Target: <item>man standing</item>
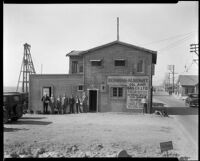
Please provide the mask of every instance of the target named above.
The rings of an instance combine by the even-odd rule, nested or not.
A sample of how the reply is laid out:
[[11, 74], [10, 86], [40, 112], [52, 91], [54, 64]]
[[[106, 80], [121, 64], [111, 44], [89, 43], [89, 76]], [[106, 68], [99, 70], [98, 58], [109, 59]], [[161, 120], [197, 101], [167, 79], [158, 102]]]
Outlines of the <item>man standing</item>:
[[41, 100], [43, 103], [43, 113], [46, 114], [47, 114], [48, 110], [49, 97], [48, 97], [46, 93], [42, 98]]
[[58, 96], [56, 101], [58, 114], [62, 113], [61, 112], [61, 99], [59, 95]]
[[87, 97], [84, 91], [82, 98], [83, 102], [83, 110], [84, 112], [88, 112], [89, 111], [87, 105]]
[[70, 113], [74, 113], [74, 109], [73, 108], [75, 101], [73, 97], [73, 95], [71, 95], [71, 97], [69, 99]]
[[53, 97], [53, 93], [52, 96], [50, 98], [50, 102], [51, 114], [54, 114], [55, 104], [55, 98]]
[[69, 101], [68, 97], [65, 97], [64, 104], [65, 104], [64, 108], [65, 106], [64, 113], [65, 115], [67, 113], [67, 109], [69, 102]]
[[145, 97], [141, 99], [141, 103], [143, 104], [143, 113], [147, 113], [147, 104], [146, 95]]
[[62, 114], [65, 114], [66, 112], [66, 101], [65, 103], [66, 99], [65, 94], [63, 94], [63, 96], [61, 100]]
[[77, 95], [75, 100], [76, 102], [76, 112], [79, 113], [80, 113], [79, 106], [80, 108], [80, 101], [78, 96]]

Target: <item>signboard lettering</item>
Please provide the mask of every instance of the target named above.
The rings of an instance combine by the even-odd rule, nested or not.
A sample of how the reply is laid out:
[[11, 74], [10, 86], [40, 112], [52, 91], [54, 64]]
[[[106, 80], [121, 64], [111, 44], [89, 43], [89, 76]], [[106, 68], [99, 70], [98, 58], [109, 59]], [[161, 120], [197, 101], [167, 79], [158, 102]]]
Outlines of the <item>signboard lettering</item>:
[[172, 141], [167, 141], [169, 142], [161, 142], [160, 145], [161, 152], [168, 151], [168, 150], [172, 150], [173, 148]]
[[141, 103], [141, 99], [143, 98], [147, 98], [148, 97], [149, 85], [149, 80], [148, 76], [109, 76], [107, 80], [107, 84], [110, 85], [118, 85], [118, 86], [122, 85], [127, 87], [127, 107], [128, 109], [143, 108]]

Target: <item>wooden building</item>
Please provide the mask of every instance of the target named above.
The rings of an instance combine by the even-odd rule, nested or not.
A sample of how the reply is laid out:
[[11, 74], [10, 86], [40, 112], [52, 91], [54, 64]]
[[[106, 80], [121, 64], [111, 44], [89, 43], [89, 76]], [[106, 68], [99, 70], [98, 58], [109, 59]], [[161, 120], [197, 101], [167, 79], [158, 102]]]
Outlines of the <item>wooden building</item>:
[[40, 75], [36, 74], [30, 76], [30, 101], [29, 108], [34, 111], [38, 110], [42, 110], [42, 104], [40, 100], [41, 97], [45, 88], [51, 89], [50, 96], [52, 93], [55, 97], [64, 93], [69, 97], [72, 94], [81, 96], [83, 92], [87, 94], [88, 100], [89, 111], [94, 112], [142, 112], [142, 108], [141, 99], [145, 97], [147, 100], [147, 112], [151, 113], [152, 81], [152, 77], [154, 74], [157, 57], [157, 52], [130, 44], [119, 41], [113, 41], [113, 42], [103, 45], [84, 51], [73, 50], [65, 55], [69, 57], [69, 74], [57, 75]]

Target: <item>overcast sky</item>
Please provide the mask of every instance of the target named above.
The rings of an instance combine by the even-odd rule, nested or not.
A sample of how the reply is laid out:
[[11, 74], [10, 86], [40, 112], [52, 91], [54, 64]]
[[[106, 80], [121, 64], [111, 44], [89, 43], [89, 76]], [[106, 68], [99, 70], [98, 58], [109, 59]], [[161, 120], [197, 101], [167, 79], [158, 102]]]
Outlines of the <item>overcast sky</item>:
[[190, 44], [198, 42], [198, 1], [184, 1], [177, 4], [4, 4], [3, 21], [3, 31], [4, 35], [3, 46], [3, 72], [4, 86], [17, 86], [18, 79], [23, 56], [24, 49], [23, 44], [27, 43], [31, 45], [31, 54], [37, 75], [41, 73], [41, 64], [43, 64], [43, 74], [68, 74], [68, 58], [64, 55], [73, 50], [85, 50], [117, 40], [116, 18], [119, 17], [120, 41], [143, 47], [152, 50], [158, 51], [157, 58], [157, 63], [155, 69], [155, 74], [153, 80], [153, 85], [158, 85], [162, 82], [167, 71], [167, 65], [174, 64], [177, 78], [179, 74], [198, 74], [198, 65], [191, 61], [197, 57], [196, 54], [190, 52]]

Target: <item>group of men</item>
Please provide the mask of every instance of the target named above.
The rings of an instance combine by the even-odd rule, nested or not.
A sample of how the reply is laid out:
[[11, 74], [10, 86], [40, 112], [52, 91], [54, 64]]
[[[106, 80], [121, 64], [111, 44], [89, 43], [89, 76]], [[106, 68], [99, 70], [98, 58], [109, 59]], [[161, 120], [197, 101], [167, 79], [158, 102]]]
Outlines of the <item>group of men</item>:
[[75, 96], [74, 98], [72, 94], [69, 98], [64, 95], [66, 94], [63, 94], [63, 97], [59, 96], [56, 99], [52, 94], [50, 98], [46, 93], [42, 98], [41, 100], [43, 103], [43, 113], [46, 114], [48, 113], [48, 106], [50, 106], [50, 113], [53, 114], [57, 113], [58, 114], [64, 114], [68, 113], [67, 110], [69, 107], [69, 113], [77, 113], [88, 112], [87, 101], [87, 97], [84, 93], [82, 97]]

